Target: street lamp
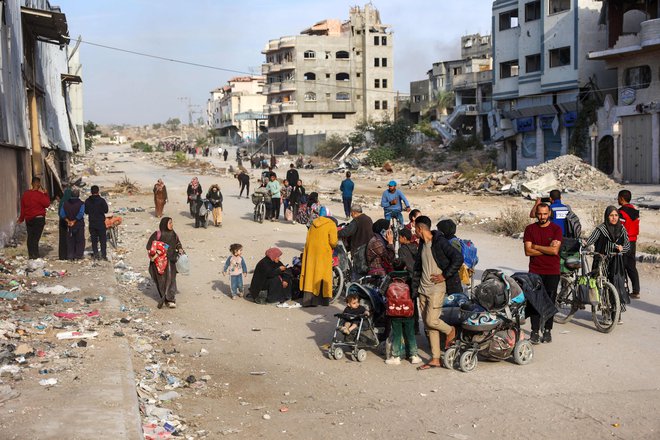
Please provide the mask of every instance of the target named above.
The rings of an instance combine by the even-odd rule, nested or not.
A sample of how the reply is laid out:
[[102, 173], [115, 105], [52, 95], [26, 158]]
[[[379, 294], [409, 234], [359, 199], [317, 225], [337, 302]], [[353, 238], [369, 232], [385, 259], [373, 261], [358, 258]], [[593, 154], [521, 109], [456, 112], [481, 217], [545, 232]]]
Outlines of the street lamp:
[[617, 120], [612, 126], [612, 131], [614, 138], [614, 169], [613, 174], [615, 178], [620, 178], [621, 174], [619, 170], [619, 162], [621, 146], [620, 144], [621, 128], [621, 121]]
[[591, 139], [591, 165], [595, 167], [596, 167], [596, 143], [598, 135], [598, 127], [596, 123], [594, 123], [589, 127], [589, 131]]

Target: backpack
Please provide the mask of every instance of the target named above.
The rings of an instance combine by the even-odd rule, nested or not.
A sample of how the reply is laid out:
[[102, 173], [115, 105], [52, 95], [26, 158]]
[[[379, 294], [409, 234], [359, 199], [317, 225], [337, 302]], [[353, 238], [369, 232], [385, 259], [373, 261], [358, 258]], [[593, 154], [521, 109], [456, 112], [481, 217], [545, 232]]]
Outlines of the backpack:
[[388, 287], [386, 293], [387, 308], [386, 309], [386, 315], [391, 317], [408, 318], [413, 316], [414, 308], [410, 293], [410, 286], [403, 280], [399, 278], [394, 278]]
[[451, 239], [451, 244], [455, 246], [458, 250], [458, 245], [455, 244], [457, 241], [460, 245], [460, 249], [464, 260], [464, 264], [466, 265], [468, 269], [473, 269], [477, 265], [479, 261], [477, 253], [477, 248], [471, 240], [467, 239], [461, 239], [456, 237]]
[[495, 311], [507, 308], [511, 299], [519, 295], [523, 291], [514, 279], [498, 270], [492, 269], [487, 269], [482, 276], [482, 282], [474, 288], [474, 300], [488, 311]]
[[569, 238], [579, 238], [581, 234], [582, 230], [580, 221], [577, 215], [570, 209], [567, 215], [566, 215], [564, 227], [565, 229], [565, 236]]

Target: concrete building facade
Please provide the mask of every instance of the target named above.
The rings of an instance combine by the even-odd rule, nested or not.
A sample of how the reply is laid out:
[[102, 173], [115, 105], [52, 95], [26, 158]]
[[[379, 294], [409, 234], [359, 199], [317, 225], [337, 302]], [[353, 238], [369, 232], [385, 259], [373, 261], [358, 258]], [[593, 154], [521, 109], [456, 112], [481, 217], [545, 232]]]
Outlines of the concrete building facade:
[[510, 169], [523, 169], [567, 153], [580, 108], [579, 103], [587, 92], [607, 89], [615, 85], [614, 75], [606, 70], [604, 62], [588, 60], [587, 53], [607, 46], [605, 28], [598, 25], [602, 3], [595, 0], [494, 0], [492, 8], [493, 44], [493, 98], [496, 111], [491, 114], [489, 121], [495, 140], [503, 140], [503, 163]]
[[660, 184], [660, 2], [656, 0], [643, 3], [628, 2], [621, 0], [604, 0], [604, 12], [603, 17], [607, 30], [608, 44], [606, 49], [589, 53], [589, 60], [605, 60], [608, 68], [617, 72], [617, 88], [607, 92], [604, 104], [597, 112], [598, 118], [590, 133], [593, 149], [591, 160], [593, 165], [625, 182], [653, 184]]
[[318, 144], [331, 134], [345, 135], [353, 131], [356, 123], [370, 119], [382, 119], [393, 114], [395, 101], [393, 69], [393, 37], [388, 25], [381, 23], [379, 12], [369, 3], [364, 8], [351, 7], [348, 21], [324, 20], [302, 31], [300, 35], [283, 37], [269, 42], [262, 52], [266, 58], [261, 70], [266, 77], [264, 93], [268, 98], [263, 110], [268, 117], [268, 136], [276, 152], [303, 153], [312, 153]]
[[216, 130], [219, 136], [228, 138], [234, 143], [245, 141], [255, 141], [261, 132], [266, 126], [266, 121], [257, 122], [253, 120], [237, 119], [237, 114], [249, 112], [261, 114], [266, 103], [266, 95], [264, 94], [265, 76], [245, 76], [230, 79], [226, 85], [211, 91], [211, 97], [207, 103], [207, 123], [210, 128]]

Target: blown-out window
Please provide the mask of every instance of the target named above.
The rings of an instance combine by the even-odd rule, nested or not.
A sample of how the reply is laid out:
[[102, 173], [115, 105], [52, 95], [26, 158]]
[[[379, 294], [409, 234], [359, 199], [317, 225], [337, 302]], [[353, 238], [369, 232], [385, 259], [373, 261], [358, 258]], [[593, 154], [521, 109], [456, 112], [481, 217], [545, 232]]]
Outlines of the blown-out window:
[[648, 88], [651, 82], [651, 68], [647, 65], [639, 66], [626, 69], [624, 75], [624, 84], [626, 87], [630, 87], [634, 89], [641, 89]]
[[312, 92], [306, 92], [304, 95], [304, 100], [307, 101], [316, 101], [317, 99], [316, 93]]
[[335, 55], [335, 58], [338, 59], [347, 59], [350, 57], [349, 52], [345, 51], [337, 51]]
[[339, 81], [349, 81], [350, 77], [349, 73], [341, 72], [336, 74], [336, 80]]
[[350, 94], [346, 92], [338, 92], [336, 95], [336, 100], [339, 101], [350, 101]]
[[316, 80], [316, 74], [312, 72], [306, 72], [303, 77], [305, 81], [310, 80], [308, 81]]

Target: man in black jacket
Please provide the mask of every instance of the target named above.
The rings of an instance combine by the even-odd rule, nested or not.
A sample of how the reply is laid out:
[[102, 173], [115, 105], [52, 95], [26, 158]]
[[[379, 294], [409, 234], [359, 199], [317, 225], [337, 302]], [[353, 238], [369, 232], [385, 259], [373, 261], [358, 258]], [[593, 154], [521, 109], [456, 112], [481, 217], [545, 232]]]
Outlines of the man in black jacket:
[[462, 254], [446, 240], [442, 234], [436, 231], [431, 231], [431, 220], [426, 216], [421, 216], [416, 219], [415, 225], [417, 234], [421, 240], [414, 270], [412, 290], [413, 296], [419, 298], [420, 309], [428, 336], [432, 354], [432, 359], [427, 363], [417, 368], [421, 370], [440, 367], [440, 359], [442, 351], [440, 345], [440, 333], [446, 334], [445, 348], [449, 347], [455, 338], [456, 334], [455, 328], [449, 325], [440, 319], [443, 301], [447, 291], [456, 292], [462, 291], [458, 271], [463, 263]]
[[89, 218], [89, 231], [92, 244], [93, 258], [99, 259], [98, 245], [100, 241], [101, 252], [100, 256], [103, 260], [107, 260], [107, 241], [105, 221], [105, 214], [108, 213], [108, 206], [106, 201], [99, 194], [99, 188], [96, 184], [91, 187], [91, 196], [85, 202], [85, 213]]
[[299, 179], [300, 179], [299, 174], [293, 163], [291, 165], [290, 163], [290, 168], [287, 172], [286, 175], [286, 179], [292, 187], [296, 185]]
[[372, 219], [368, 215], [364, 214], [361, 206], [354, 204], [351, 207], [351, 216], [353, 220], [345, 227], [338, 232], [339, 239], [349, 239], [349, 247], [353, 263], [351, 276], [354, 282], [361, 275], [366, 274], [368, 268], [366, 260], [366, 247], [373, 235], [372, 229], [373, 225]]

